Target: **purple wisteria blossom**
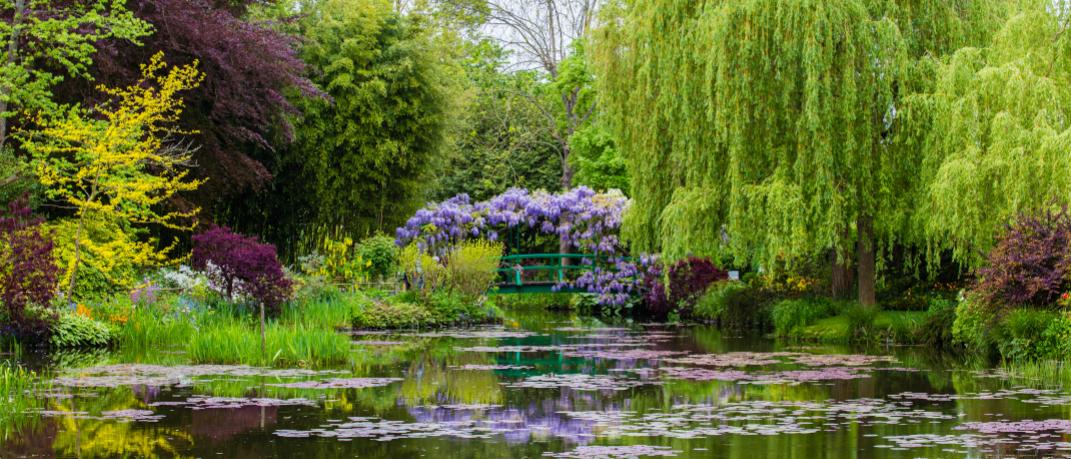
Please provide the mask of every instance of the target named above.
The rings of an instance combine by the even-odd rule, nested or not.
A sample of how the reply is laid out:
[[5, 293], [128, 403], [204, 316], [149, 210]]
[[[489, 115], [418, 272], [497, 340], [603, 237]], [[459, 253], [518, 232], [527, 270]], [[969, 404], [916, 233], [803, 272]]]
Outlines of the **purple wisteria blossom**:
[[645, 277], [657, 269], [653, 258], [648, 256], [631, 259], [626, 257], [626, 248], [618, 236], [624, 213], [630, 202], [621, 192], [597, 193], [584, 186], [557, 194], [513, 188], [487, 201], [473, 203], [468, 195], [462, 194], [420, 210], [396, 231], [397, 245], [403, 246], [413, 243], [431, 253], [442, 254], [455, 244], [467, 239], [482, 238], [497, 240], [503, 231], [519, 229], [559, 237], [575, 251], [597, 255], [597, 264], [587, 258], [583, 262], [594, 265], [575, 280], [558, 284], [558, 288], [578, 288], [597, 295], [600, 305], [622, 306], [637, 295]]

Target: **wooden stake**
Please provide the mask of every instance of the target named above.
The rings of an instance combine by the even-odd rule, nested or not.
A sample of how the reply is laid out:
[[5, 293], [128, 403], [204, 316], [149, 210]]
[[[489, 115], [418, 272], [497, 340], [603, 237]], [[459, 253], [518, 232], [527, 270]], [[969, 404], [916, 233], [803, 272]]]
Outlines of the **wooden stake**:
[[261, 346], [262, 356], [266, 358], [265, 337], [265, 310], [263, 302], [260, 302], [260, 326], [261, 342]]

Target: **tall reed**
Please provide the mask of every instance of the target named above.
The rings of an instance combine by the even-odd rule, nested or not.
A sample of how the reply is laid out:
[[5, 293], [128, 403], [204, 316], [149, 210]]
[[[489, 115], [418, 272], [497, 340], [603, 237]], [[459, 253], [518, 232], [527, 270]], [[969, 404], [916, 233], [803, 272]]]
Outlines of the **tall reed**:
[[37, 377], [34, 372], [25, 370], [21, 367], [7, 363], [0, 363], [0, 441], [5, 441], [13, 435], [20, 433], [23, 429], [34, 422], [36, 418], [33, 412], [40, 408], [44, 398], [35, 393], [34, 388]]

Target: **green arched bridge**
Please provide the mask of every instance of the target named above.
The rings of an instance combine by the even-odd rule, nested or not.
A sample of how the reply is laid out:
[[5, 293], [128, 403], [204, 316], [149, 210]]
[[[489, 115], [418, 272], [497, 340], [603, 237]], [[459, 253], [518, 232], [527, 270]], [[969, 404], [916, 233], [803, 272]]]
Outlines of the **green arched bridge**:
[[[499, 293], [543, 293], [555, 291], [564, 292], [582, 292], [586, 290], [567, 287], [554, 290], [555, 286], [574, 280], [584, 272], [592, 270], [596, 264], [597, 256], [593, 254], [577, 254], [541, 253], [539, 254], [523, 254], [507, 255], [502, 257], [499, 271], [499, 281], [496, 286]], [[584, 260], [591, 260], [587, 264]]]

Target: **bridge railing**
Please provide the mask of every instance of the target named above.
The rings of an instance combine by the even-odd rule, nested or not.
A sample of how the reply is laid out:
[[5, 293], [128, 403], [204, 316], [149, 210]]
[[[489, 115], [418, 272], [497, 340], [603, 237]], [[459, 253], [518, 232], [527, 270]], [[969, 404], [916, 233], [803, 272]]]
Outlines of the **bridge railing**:
[[[503, 256], [501, 260], [501, 265], [499, 270], [501, 282], [499, 286], [500, 291], [518, 291], [524, 287], [526, 291], [537, 290], [549, 290], [551, 285], [558, 285], [575, 278], [574, 274], [593, 269], [598, 256], [591, 254], [572, 254], [541, 253], [537, 254], [519, 254]], [[531, 279], [532, 275], [536, 275], [537, 279]], [[585, 264], [585, 260], [593, 261]], [[567, 265], [564, 260], [570, 261]]]

